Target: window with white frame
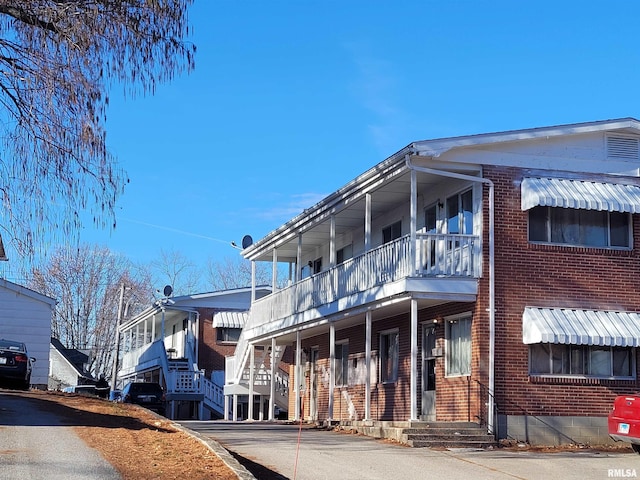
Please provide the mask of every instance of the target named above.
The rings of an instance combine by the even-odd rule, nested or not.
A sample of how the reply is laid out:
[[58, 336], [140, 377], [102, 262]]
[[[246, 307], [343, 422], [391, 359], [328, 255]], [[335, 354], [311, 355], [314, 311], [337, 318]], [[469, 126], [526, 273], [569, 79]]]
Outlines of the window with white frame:
[[398, 221], [382, 229], [383, 241], [384, 244], [388, 243], [401, 237], [401, 221]]
[[399, 349], [399, 334], [397, 329], [389, 331], [383, 332], [380, 335], [379, 355], [380, 361], [380, 379], [382, 383], [392, 383], [397, 381], [398, 377]]
[[445, 362], [446, 376], [462, 376], [471, 374], [471, 332], [472, 320], [470, 315], [466, 315], [460, 317], [447, 319], [445, 326], [446, 349]]
[[217, 327], [216, 332], [217, 342], [228, 342], [237, 343], [239, 339], [240, 335], [242, 331], [242, 328], [224, 327]]
[[430, 234], [437, 233], [437, 204], [434, 204], [424, 209], [425, 225], [425, 233]]
[[344, 386], [348, 385], [348, 360], [349, 354], [348, 341], [341, 341], [335, 343], [335, 366], [334, 370], [335, 386]]
[[322, 270], [322, 257], [309, 262], [305, 265], [302, 266], [300, 270], [301, 279], [307, 278], [314, 274], [320, 273]]
[[471, 189], [452, 196], [446, 199], [447, 233], [452, 234], [473, 234], [473, 198]]
[[353, 246], [354, 245], [350, 244], [343, 247], [336, 252], [336, 262], [338, 265], [343, 263], [353, 257]]
[[529, 368], [530, 375], [591, 377], [606, 378], [634, 378], [634, 356], [631, 348], [617, 347], [557, 344], [541, 343], [530, 345]]
[[621, 248], [629, 248], [631, 244], [631, 222], [629, 213], [538, 206], [529, 210], [529, 241], [534, 242], [583, 246]]

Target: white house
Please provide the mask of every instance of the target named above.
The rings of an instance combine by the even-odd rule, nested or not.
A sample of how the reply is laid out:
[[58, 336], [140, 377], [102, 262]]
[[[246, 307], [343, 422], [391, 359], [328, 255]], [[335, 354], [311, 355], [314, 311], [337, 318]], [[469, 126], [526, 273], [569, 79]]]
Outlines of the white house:
[[91, 375], [86, 368], [89, 361], [89, 355], [76, 349], [66, 348], [57, 338], [51, 338], [50, 357], [49, 390], [61, 390], [66, 387], [85, 384], [94, 384], [96, 380]]
[[33, 387], [46, 389], [48, 383], [50, 342], [51, 338], [51, 322], [56, 300], [22, 286], [0, 278], [0, 338], [8, 339], [25, 342], [30, 356], [36, 359], [32, 372], [31, 381]]

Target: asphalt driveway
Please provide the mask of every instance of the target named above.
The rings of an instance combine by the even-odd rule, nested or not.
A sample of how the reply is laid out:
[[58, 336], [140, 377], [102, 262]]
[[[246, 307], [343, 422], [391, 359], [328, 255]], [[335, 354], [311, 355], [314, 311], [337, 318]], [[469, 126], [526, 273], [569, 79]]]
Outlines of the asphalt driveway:
[[333, 480], [338, 479], [358, 480], [421, 479], [545, 479], [554, 478], [566, 480], [621, 478], [636, 478], [640, 473], [640, 455], [632, 453], [605, 452], [588, 449], [557, 453], [538, 453], [527, 451], [508, 451], [503, 449], [483, 450], [439, 450], [411, 448], [357, 435], [307, 428], [300, 430], [298, 426], [263, 422], [179, 421], [184, 427], [197, 432], [200, 436], [215, 440], [237, 457], [260, 464], [271, 471], [255, 475], [259, 479]]
[[43, 410], [37, 402], [9, 392], [0, 392], [0, 479], [56, 480], [117, 480], [121, 478], [117, 471], [95, 450], [87, 446], [74, 432], [73, 427], [65, 424], [64, 420], [50, 412]]

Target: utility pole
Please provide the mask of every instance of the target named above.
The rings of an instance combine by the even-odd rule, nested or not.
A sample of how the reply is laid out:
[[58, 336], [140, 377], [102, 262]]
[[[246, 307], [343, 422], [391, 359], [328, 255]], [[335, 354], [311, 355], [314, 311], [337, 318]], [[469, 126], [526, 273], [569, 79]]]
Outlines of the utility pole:
[[115, 345], [114, 360], [112, 370], [112, 391], [116, 389], [117, 377], [117, 373], [119, 357], [119, 353], [120, 335], [119, 328], [121, 323], [122, 315], [123, 300], [125, 288], [124, 282], [121, 286], [120, 296], [118, 308], [116, 327], [115, 334]]

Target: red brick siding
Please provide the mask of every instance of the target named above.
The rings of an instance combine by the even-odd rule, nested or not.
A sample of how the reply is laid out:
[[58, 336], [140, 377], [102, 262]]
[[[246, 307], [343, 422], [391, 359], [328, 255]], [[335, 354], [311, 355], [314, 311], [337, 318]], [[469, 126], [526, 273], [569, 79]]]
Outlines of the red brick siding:
[[[608, 415], [615, 394], [635, 392], [638, 388], [638, 381], [530, 379], [528, 375], [528, 346], [522, 343], [522, 314], [526, 306], [559, 307], [573, 307], [582, 309], [639, 311], [640, 295], [635, 284], [640, 272], [639, 253], [637, 247], [630, 251], [612, 251], [604, 249], [528, 244], [528, 213], [520, 210], [520, 182], [525, 174], [516, 168], [485, 167], [484, 175], [494, 181], [496, 198], [495, 260], [496, 282], [496, 396], [499, 407], [504, 413], [517, 414], [527, 413], [541, 415]], [[633, 215], [633, 235], [636, 240], [640, 238], [640, 217]], [[487, 243], [485, 238], [485, 258], [488, 258]]]
[[235, 351], [235, 344], [221, 343], [217, 342], [216, 337], [216, 330], [212, 326], [212, 319], [216, 309], [199, 309], [200, 316], [199, 327], [199, 339], [198, 364], [199, 368], [204, 369], [207, 377], [210, 377], [212, 370], [225, 370], [225, 357], [229, 355], [233, 355]]

